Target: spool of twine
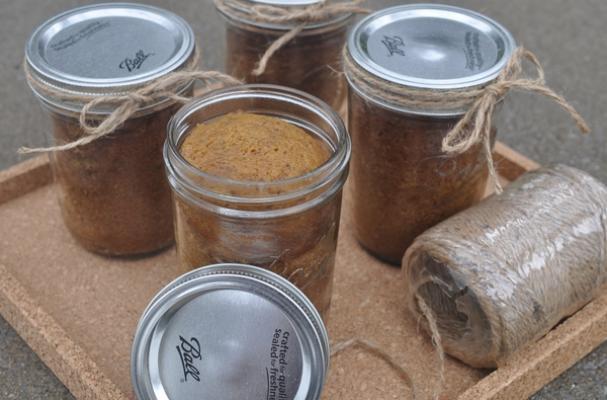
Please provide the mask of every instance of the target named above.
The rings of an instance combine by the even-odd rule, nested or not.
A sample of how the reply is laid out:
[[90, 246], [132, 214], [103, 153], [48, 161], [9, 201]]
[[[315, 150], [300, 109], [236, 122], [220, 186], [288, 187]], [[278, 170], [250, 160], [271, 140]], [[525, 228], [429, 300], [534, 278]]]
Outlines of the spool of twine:
[[506, 188], [502, 196], [493, 196], [465, 211], [433, 227], [417, 238], [403, 259], [403, 273], [407, 282], [410, 310], [424, 321], [439, 347], [451, 355], [474, 367], [493, 368], [500, 365], [526, 344], [540, 339], [562, 320], [576, 312], [601, 292], [607, 283], [607, 187], [583, 172], [562, 164], [528, 173]]
[[223, 13], [233, 18], [245, 20], [263, 24], [293, 25], [294, 26], [271, 44], [266, 50], [252, 73], [255, 76], [260, 76], [265, 72], [268, 62], [275, 53], [301, 33], [308, 26], [319, 23], [329, 21], [343, 15], [369, 13], [368, 9], [361, 7], [365, 0], [354, 0], [336, 3], [332, 3], [327, 0], [322, 0], [315, 4], [305, 7], [282, 7], [259, 4], [253, 4], [249, 1], [243, 0], [214, 0], [216, 7]]
[[[27, 81], [34, 91], [41, 95], [59, 102], [71, 102], [84, 104], [79, 114], [79, 122], [84, 135], [79, 139], [69, 143], [45, 148], [35, 148], [21, 147], [17, 152], [21, 154], [60, 151], [68, 150], [85, 145], [110, 134], [143, 108], [165, 101], [183, 103], [189, 101], [192, 97], [179, 94], [181, 90], [196, 82], [201, 82], [206, 85], [219, 84], [223, 86], [240, 84], [241, 82], [231, 76], [215, 71], [205, 71], [197, 69], [200, 57], [200, 53], [197, 48], [192, 58], [183, 69], [168, 74], [134, 90], [115, 94], [95, 94], [81, 93], [64, 90], [42, 80], [34, 75], [25, 61], [24, 70]], [[95, 110], [101, 107], [112, 110], [100, 116]]]
[[[489, 170], [497, 194], [502, 192], [492, 156], [491, 141], [491, 130], [493, 114], [498, 103], [503, 100], [511, 90], [520, 90], [538, 94], [552, 100], [571, 116], [581, 133], [589, 133], [590, 129], [580, 114], [561, 96], [546, 86], [544, 71], [536, 55], [520, 46], [513, 53], [508, 62], [495, 80], [483, 86], [456, 90], [440, 90], [418, 89], [396, 84], [372, 75], [357, 64], [350, 56], [346, 48], [344, 52], [344, 71], [353, 85], [370, 97], [410, 110], [437, 111], [465, 110], [464, 115], [445, 137], [442, 144], [442, 150], [447, 154], [462, 154], [481, 141], [483, 145]], [[527, 74], [524, 67], [525, 62], [529, 62], [535, 70], [535, 76]]]

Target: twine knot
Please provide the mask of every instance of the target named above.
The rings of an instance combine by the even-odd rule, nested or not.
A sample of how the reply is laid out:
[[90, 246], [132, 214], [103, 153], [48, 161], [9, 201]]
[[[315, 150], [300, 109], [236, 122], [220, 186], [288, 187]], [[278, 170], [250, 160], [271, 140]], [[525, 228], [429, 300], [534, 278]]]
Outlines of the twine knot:
[[508, 90], [510, 90], [504, 85], [500, 86], [492, 85], [491, 85], [486, 88], [487, 96], [490, 97], [496, 101], [497, 101], [504, 97]]
[[[178, 103], [188, 102], [192, 96], [184, 96], [179, 93], [197, 81], [207, 85], [214, 82], [224, 85], [236, 85], [242, 83], [231, 76], [215, 71], [204, 71], [196, 69], [199, 61], [199, 50], [195, 49], [194, 55], [188, 64], [181, 70], [170, 73], [143, 86], [128, 92], [115, 94], [99, 95], [65, 91], [34, 76], [28, 65], [24, 62], [24, 73], [29, 84], [38, 94], [60, 101], [83, 103], [79, 116], [79, 122], [84, 135], [80, 138], [72, 142], [46, 148], [35, 148], [21, 147], [17, 152], [21, 154], [69, 150], [92, 142], [113, 132], [143, 108], [154, 105], [167, 100]], [[93, 111], [108, 108], [107, 115], [92, 117]]]
[[[507, 64], [494, 82], [480, 89], [476, 99], [466, 113], [446, 136], [442, 143], [442, 150], [449, 154], [457, 154], [465, 152], [481, 141], [484, 146], [490, 175], [494, 182], [495, 190], [499, 195], [503, 190], [498, 179], [492, 155], [491, 142], [491, 131], [493, 114], [496, 106], [511, 90], [516, 89], [524, 90], [544, 96], [554, 101], [571, 116], [581, 133], [589, 133], [590, 129], [582, 117], [567, 100], [545, 85], [545, 73], [537, 57], [531, 52], [519, 46], [513, 53]], [[536, 77], [526, 77], [523, 64], [526, 60], [535, 67]]]
[[[464, 115], [445, 137], [442, 143], [442, 150], [448, 154], [461, 154], [479, 143], [483, 144], [490, 175], [493, 180], [496, 192], [501, 194], [502, 188], [498, 179], [492, 156], [491, 136], [492, 118], [496, 107], [507, 95], [512, 90], [523, 90], [541, 95], [554, 101], [571, 116], [581, 133], [588, 133], [590, 129], [580, 114], [562, 97], [546, 86], [544, 71], [536, 55], [520, 46], [514, 51], [505, 67], [494, 81], [484, 86], [452, 90], [433, 90], [413, 88], [386, 81], [367, 72], [352, 59], [348, 51], [344, 48], [344, 70], [352, 84], [371, 97], [383, 102], [387, 102], [407, 110], [424, 111], [454, 111], [465, 110]], [[529, 76], [524, 69], [524, 62], [529, 62], [534, 68], [535, 76]]]
[[268, 5], [254, 5], [245, 0], [214, 0], [216, 7], [226, 15], [261, 23], [295, 25], [271, 44], [266, 50], [258, 63], [256, 68], [252, 71], [252, 75], [259, 76], [265, 72], [268, 62], [275, 53], [301, 33], [306, 27], [314, 23], [330, 20], [341, 15], [370, 13], [368, 9], [360, 6], [367, 0], [355, 0], [333, 3], [326, 0], [322, 0], [315, 4], [302, 8], [287, 8]]

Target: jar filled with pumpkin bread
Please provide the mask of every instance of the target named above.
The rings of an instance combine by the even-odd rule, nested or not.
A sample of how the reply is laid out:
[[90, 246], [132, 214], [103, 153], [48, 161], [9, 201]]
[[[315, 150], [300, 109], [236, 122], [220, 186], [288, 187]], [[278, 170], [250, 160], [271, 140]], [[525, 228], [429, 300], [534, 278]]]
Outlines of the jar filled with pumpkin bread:
[[382, 260], [399, 265], [404, 253], [416, 237], [432, 226], [474, 204], [484, 196], [487, 185], [488, 170], [486, 149], [480, 142], [455, 155], [445, 152], [443, 147], [445, 139], [471, 106], [480, 90], [495, 81], [507, 62], [515, 47], [513, 38], [501, 25], [479, 14], [460, 8], [440, 5], [422, 4], [392, 7], [370, 15], [354, 28], [344, 53], [344, 70], [349, 84], [348, 121], [353, 143], [352, 170], [353, 208], [355, 235], [363, 247]]
[[[172, 13], [155, 7], [133, 4], [116, 3], [87, 6], [68, 11], [47, 21], [34, 32], [26, 48], [26, 74], [31, 87], [52, 118], [48, 129], [53, 147], [34, 151], [51, 151], [51, 164], [55, 179], [64, 223], [76, 241], [88, 250], [106, 255], [138, 255], [157, 251], [172, 244], [174, 239], [171, 193], [164, 171], [162, 152], [168, 121], [180, 106], [166, 95], [152, 101], [144, 101], [138, 90], [174, 72], [182, 71], [193, 64], [195, 46], [193, 31], [183, 19]], [[189, 81], [171, 88], [172, 95], [187, 95], [193, 84]], [[113, 123], [117, 128], [98, 136], [84, 130], [83, 123], [93, 130]]]
[[[343, 9], [335, 9], [333, 3], [316, 0], [215, 0], [216, 7], [226, 21], [226, 71], [231, 75], [248, 83], [263, 83], [281, 85], [295, 88], [311, 94], [323, 100], [337, 110], [345, 100], [346, 92], [345, 82], [341, 74], [341, 51], [346, 41], [348, 28], [353, 19], [353, 14], [358, 8], [357, 3]], [[268, 50], [292, 32], [296, 35], [277, 46], [269, 55]], [[316, 17], [307, 20], [311, 15]]]
[[326, 315], [330, 305], [334, 264], [340, 216], [342, 188], [347, 176], [350, 153], [349, 137], [339, 116], [320, 100], [297, 90], [269, 85], [246, 85], [212, 93], [185, 106], [171, 120], [164, 152], [168, 177], [174, 192], [176, 238], [178, 254], [185, 267], [190, 268], [221, 262], [247, 263], [269, 269], [285, 277], [298, 286], [311, 300], [322, 314]]

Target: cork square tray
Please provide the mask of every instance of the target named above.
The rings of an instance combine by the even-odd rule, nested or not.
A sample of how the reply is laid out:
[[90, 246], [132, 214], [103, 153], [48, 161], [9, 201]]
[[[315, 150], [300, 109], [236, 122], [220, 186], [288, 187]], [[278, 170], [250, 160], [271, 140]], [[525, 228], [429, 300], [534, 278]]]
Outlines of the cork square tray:
[[[0, 312], [79, 400], [125, 400], [134, 398], [130, 382], [130, 348], [137, 321], [146, 304], [158, 290], [181, 273], [174, 248], [148, 258], [132, 259], [111, 259], [92, 255], [79, 247], [64, 228], [57, 203], [47, 157], [31, 159], [0, 174]], [[430, 339], [418, 329], [417, 322], [406, 311], [404, 285], [398, 269], [381, 263], [363, 251], [352, 237], [349, 195], [346, 189], [338, 248], [333, 301], [328, 328], [332, 344], [357, 337], [367, 341], [391, 356], [404, 372], [363, 346], [352, 346], [333, 357], [323, 399], [430, 399], [438, 379], [438, 360]], [[544, 338], [517, 353], [508, 363], [493, 371], [473, 369], [451, 358], [446, 361], [442, 400], [471, 400], [524, 399], [535, 392], [607, 339], [607, 292], [564, 321]], [[498, 142], [495, 156], [504, 184], [538, 165]]]

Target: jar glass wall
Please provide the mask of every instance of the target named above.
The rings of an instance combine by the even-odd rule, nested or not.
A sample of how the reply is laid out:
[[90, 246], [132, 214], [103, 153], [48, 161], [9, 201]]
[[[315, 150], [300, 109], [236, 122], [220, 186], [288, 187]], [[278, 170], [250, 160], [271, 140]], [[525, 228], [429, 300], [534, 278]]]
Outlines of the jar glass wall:
[[405, 251], [417, 236], [432, 226], [481, 200], [484, 195], [487, 183], [488, 172], [485, 153], [480, 143], [462, 154], [446, 155], [442, 149], [442, 141], [462, 115], [442, 116], [420, 115], [385, 107], [367, 98], [352, 87], [349, 92], [349, 130], [352, 136], [353, 147], [352, 166], [353, 206], [355, 234], [360, 243], [373, 254], [390, 263], [399, 264]]
[[[269, 85], [247, 85], [214, 92], [185, 106], [171, 120], [164, 152], [168, 178], [174, 192], [176, 240], [179, 257], [186, 268], [193, 268], [219, 262], [232, 262], [247, 263], [269, 269], [287, 278], [302, 290], [325, 317], [330, 305], [337, 238], [339, 227], [342, 188], [347, 176], [350, 153], [350, 139], [339, 116], [321, 101], [297, 90]], [[324, 164], [303, 176], [270, 182], [238, 181], [208, 174], [188, 163], [180, 152], [180, 147], [186, 137], [195, 126], [235, 111], [242, 111], [280, 118], [301, 128], [323, 140], [331, 150], [331, 156]]]
[[[50, 158], [64, 223], [74, 238], [87, 250], [108, 255], [133, 255], [154, 252], [171, 245], [174, 239], [171, 192], [166, 180], [163, 164], [162, 149], [166, 136], [165, 128], [170, 118], [177, 110], [180, 105], [172, 104], [149, 111], [145, 114], [129, 119], [118, 129], [110, 135], [69, 150], [52, 152]], [[73, 142], [83, 136], [78, 114], [51, 107], [46, 107], [49, 111], [52, 121], [52, 142], [60, 144]]]

